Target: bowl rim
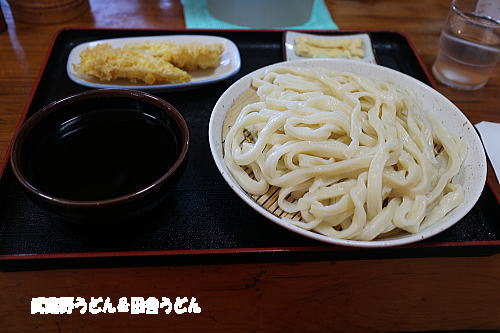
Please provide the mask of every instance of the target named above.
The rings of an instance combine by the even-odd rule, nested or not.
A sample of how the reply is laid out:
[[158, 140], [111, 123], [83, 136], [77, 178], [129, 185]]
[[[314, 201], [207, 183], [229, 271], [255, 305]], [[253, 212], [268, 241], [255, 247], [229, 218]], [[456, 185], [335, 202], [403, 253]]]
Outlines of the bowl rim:
[[[30, 193], [43, 200], [59, 206], [86, 207], [102, 207], [125, 203], [142, 197], [156, 188], [167, 180], [181, 165], [187, 154], [190, 139], [188, 126], [184, 118], [176, 108], [166, 101], [156, 96], [138, 90], [118, 89], [98, 89], [81, 92], [55, 101], [41, 108], [25, 121], [21, 128], [16, 134], [10, 155], [10, 164], [13, 172], [19, 183]], [[71, 104], [97, 98], [101, 99], [110, 98], [127, 98], [136, 100], [153, 105], [170, 115], [180, 130], [182, 145], [181, 149], [174, 164], [160, 177], [150, 184], [130, 193], [116, 197], [102, 200], [74, 200], [62, 198], [43, 191], [38, 189], [29, 182], [22, 171], [21, 164], [21, 149], [24, 142], [34, 128], [44, 119], [49, 115]]]
[[[482, 193], [486, 179], [486, 156], [480, 139], [472, 124], [459, 108], [438, 91], [418, 80], [404, 73], [379, 65], [344, 59], [331, 59], [322, 58], [318, 59], [306, 59], [283, 61], [259, 68], [247, 74], [232, 84], [219, 98], [213, 109], [209, 124], [209, 143], [212, 157], [221, 175], [232, 190], [246, 203], [257, 212], [271, 221], [291, 231], [312, 239], [335, 245], [364, 248], [377, 248], [399, 246], [413, 243], [436, 235], [460, 221], [474, 206]], [[416, 89], [421, 89], [441, 100], [450, 108], [457, 112], [460, 118], [473, 129], [471, 134], [477, 144], [481, 146], [479, 152], [481, 160], [477, 161], [479, 168], [479, 179], [475, 181], [477, 185], [469, 201], [465, 201], [453, 210], [460, 209], [455, 218], [449, 220], [444, 224], [437, 223], [415, 234], [409, 234], [402, 238], [384, 239], [366, 241], [332, 238], [291, 224], [276, 216], [255, 202], [247, 192], [243, 190], [227, 169], [223, 157], [218, 155], [217, 147], [218, 143], [217, 138], [223, 143], [222, 133], [215, 133], [216, 121], [215, 115], [224, 111], [224, 120], [230, 106], [239, 95], [232, 95], [234, 91], [249, 81], [251, 85], [251, 78], [256, 75], [274, 67], [311, 63], [335, 63], [340, 66], [344, 63], [355, 67], [375, 67], [379, 70], [391, 74], [389, 80], [394, 81], [398, 77], [417, 86]]]

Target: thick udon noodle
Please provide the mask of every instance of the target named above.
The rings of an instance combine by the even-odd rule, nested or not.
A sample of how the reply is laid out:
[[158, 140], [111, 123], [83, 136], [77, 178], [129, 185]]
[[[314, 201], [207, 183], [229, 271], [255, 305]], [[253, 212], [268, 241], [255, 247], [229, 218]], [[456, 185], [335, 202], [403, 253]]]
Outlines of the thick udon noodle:
[[375, 81], [347, 72], [334, 72], [320, 68], [310, 69], [279, 67], [267, 71], [262, 75], [253, 79], [253, 83], [260, 101], [244, 106], [226, 137], [224, 144], [224, 159], [231, 173], [243, 189], [251, 194], [260, 195], [266, 193], [271, 185], [279, 187], [278, 205], [284, 211], [290, 213], [300, 212], [301, 220], [286, 219], [289, 223], [335, 238], [359, 240], [370, 240], [395, 229], [415, 233], [432, 225], [463, 201], [464, 195], [461, 185], [450, 183], [458, 172], [466, 153], [466, 147], [458, 138], [447, 131], [439, 121], [422, 109], [411, 93], [402, 90], [392, 83]]

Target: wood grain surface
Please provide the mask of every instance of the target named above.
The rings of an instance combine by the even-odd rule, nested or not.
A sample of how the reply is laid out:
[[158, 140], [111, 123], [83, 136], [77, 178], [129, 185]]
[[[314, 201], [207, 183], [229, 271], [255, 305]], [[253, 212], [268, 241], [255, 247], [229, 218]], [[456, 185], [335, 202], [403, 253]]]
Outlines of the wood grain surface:
[[[358, 332], [474, 329], [499, 328], [500, 298], [499, 288], [500, 264], [491, 258], [428, 258], [424, 260], [413, 259], [257, 264], [84, 269], [29, 272], [0, 273], [2, 311], [0, 311], [1, 331], [6, 332], [152, 332], [164, 329], [168, 331], [211, 332]], [[202, 310], [200, 314], [167, 314], [149, 315], [112, 314], [33, 315], [29, 314], [31, 297], [62, 297], [66, 296], [83, 297], [89, 301], [91, 297], [109, 297], [115, 305], [120, 297], [140, 296], [145, 297], [195, 297]]]
[[[0, 272], [0, 332], [150, 332], [154, 331], [297, 332], [337, 332], [500, 329], [500, 255], [482, 257], [450, 258], [428, 258], [319, 262], [268, 263], [139, 267], [62, 269], [18, 272]], [[0, 34], [0, 157], [4, 157], [54, 34], [62, 28], [81, 27], [177, 29], [185, 27], [180, 1], [154, 0], [90, 0], [90, 10], [70, 22], [51, 25], [35, 25], [15, 21], [6, 0], [0, 1], [8, 29]], [[343, 29], [360, 29], [397, 30], [407, 35], [429, 71], [436, 55], [439, 34], [448, 12], [450, 0], [407, 1], [403, 0], [332, 0], [325, 2], [336, 23]], [[162, 297], [195, 296], [203, 309], [199, 315], [81, 315], [77, 314], [54, 316], [30, 315], [30, 299], [41, 296], [110, 297], [115, 300], [123, 296]], [[455, 90], [438, 84], [437, 89], [455, 103], [474, 124], [483, 120], [500, 122], [499, 98], [500, 86], [500, 66], [497, 66], [487, 86], [477, 91], [470, 92]], [[490, 181], [496, 181], [489, 172]]]

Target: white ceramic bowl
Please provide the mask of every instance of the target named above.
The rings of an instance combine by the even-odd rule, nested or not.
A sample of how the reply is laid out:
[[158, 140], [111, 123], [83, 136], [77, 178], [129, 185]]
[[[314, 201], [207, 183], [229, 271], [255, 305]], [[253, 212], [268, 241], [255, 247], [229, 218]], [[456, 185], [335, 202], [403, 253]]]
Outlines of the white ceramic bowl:
[[[482, 144], [472, 124], [456, 106], [437, 91], [423, 83], [411, 77], [396, 71], [377, 65], [347, 60], [320, 59], [290, 61], [274, 64], [257, 70], [240, 79], [227, 89], [217, 102], [212, 113], [209, 126], [209, 139], [211, 151], [216, 164], [221, 174], [232, 190], [252, 208], [267, 218], [285, 228], [307, 237], [332, 244], [357, 247], [384, 247], [401, 245], [416, 242], [433, 236], [449, 228], [461, 219], [476, 203], [484, 187], [486, 176], [486, 160]], [[291, 66], [308, 68], [315, 67], [321, 67], [331, 69], [335, 71], [347, 71], [359, 74], [369, 78], [389, 80], [403, 88], [412, 91], [420, 101], [423, 107], [432, 112], [445, 126], [450, 131], [459, 135], [467, 145], [467, 156], [458, 174], [454, 177], [453, 182], [461, 184], [464, 188], [465, 196], [463, 203], [454, 209], [440, 221], [421, 232], [414, 234], [406, 234], [370, 241], [356, 241], [331, 238], [314, 232], [305, 230], [290, 224], [277, 217], [255, 202], [239, 185], [231, 175], [223, 159], [222, 129], [226, 114], [237, 97], [251, 86], [252, 77], [270, 68], [279, 66]]]

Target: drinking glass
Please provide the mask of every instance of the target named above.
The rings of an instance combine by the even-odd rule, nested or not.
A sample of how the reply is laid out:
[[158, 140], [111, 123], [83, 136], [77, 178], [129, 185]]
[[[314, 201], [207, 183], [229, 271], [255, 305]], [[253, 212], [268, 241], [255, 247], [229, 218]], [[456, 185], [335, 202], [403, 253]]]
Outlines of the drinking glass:
[[433, 74], [438, 80], [447, 85], [458, 89], [473, 90], [483, 87], [487, 82], [500, 56], [500, 0], [454, 0], [445, 26], [441, 32], [438, 56], [432, 68]]

